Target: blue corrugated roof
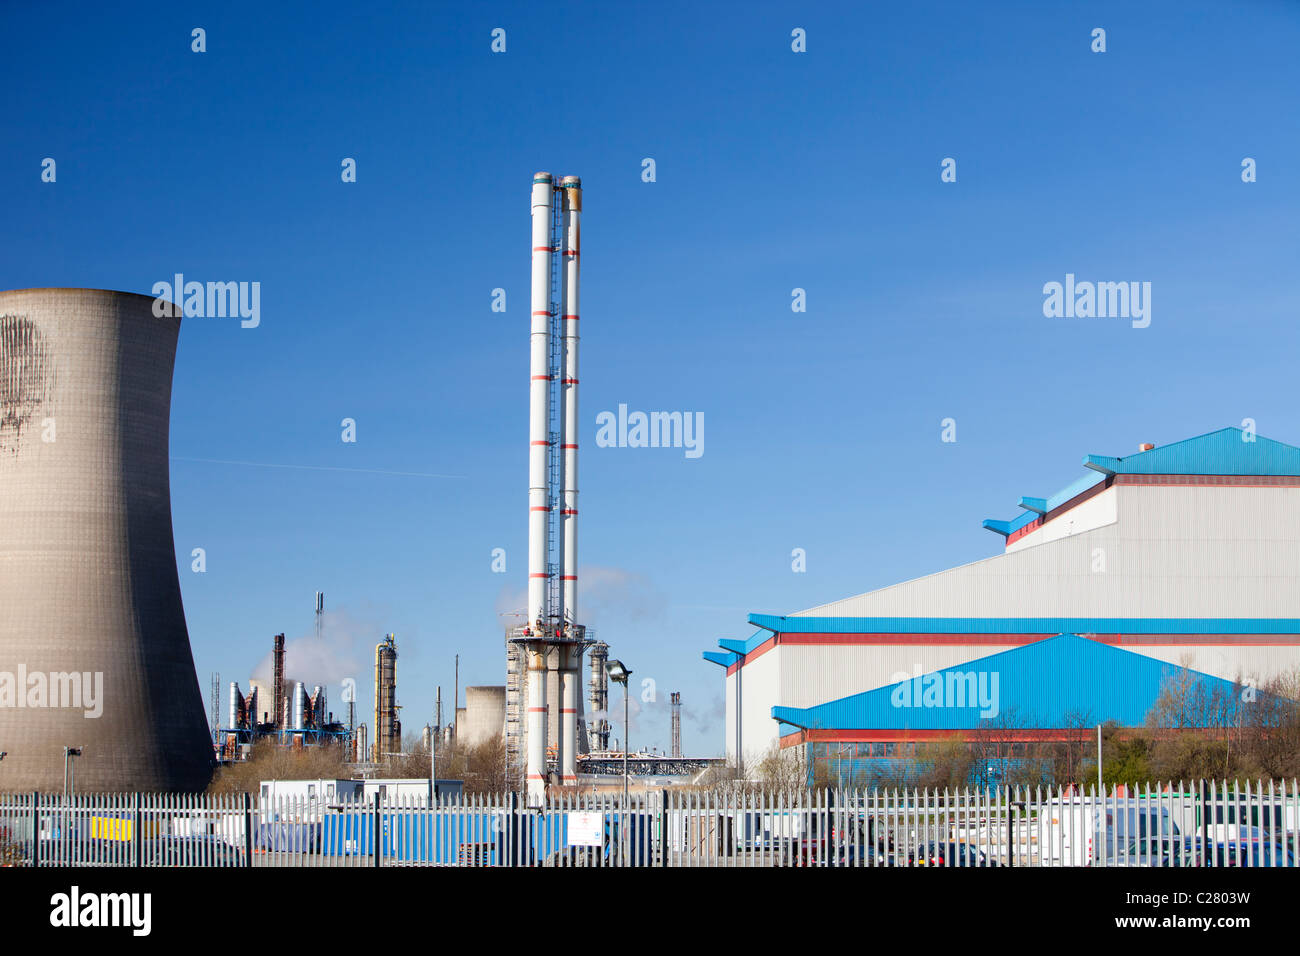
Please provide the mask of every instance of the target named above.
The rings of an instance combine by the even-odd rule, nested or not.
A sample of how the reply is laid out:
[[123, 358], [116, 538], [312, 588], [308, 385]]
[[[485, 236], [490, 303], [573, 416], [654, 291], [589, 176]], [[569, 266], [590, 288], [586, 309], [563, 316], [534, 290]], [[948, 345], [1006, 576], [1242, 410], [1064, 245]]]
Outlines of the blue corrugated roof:
[[765, 630], [759, 630], [749, 638], [743, 641], [732, 639], [719, 639], [717, 643], [727, 653], [705, 652], [703, 656], [706, 661], [728, 667], [745, 655], [752, 652], [763, 643], [771, 638], [772, 634]]
[[1026, 512], [1009, 521], [986, 519], [981, 526], [1005, 537], [1036, 520], [1039, 516], [1058, 508], [1077, 495], [1115, 474], [1173, 475], [1290, 476], [1300, 476], [1300, 448], [1250, 433], [1236, 427], [1228, 427], [1202, 435], [1123, 457], [1084, 455], [1083, 464], [1093, 471], [1047, 498], [1023, 496], [1018, 503]]
[[984, 528], [994, 531], [1005, 537], [1036, 520], [1038, 516], [1028, 511], [1007, 522], [994, 519], [985, 519], [982, 524]]
[[704, 652], [702, 656], [704, 660], [728, 668], [738, 660], [739, 656], [733, 653]]
[[1202, 618], [994, 618], [972, 617], [949, 618], [935, 617], [804, 617], [751, 614], [748, 619], [751, 624], [775, 633], [915, 633], [976, 634], [999, 633], [1024, 634], [1091, 633], [1100, 634], [1300, 634], [1300, 619]]
[[[1082, 718], [1092, 724], [1114, 720], [1125, 726], [1142, 726], [1165, 681], [1183, 671], [1179, 666], [1071, 634], [1061, 635], [809, 708], [772, 707], [772, 717], [789, 727], [830, 730], [973, 730], [1001, 720], [1017, 726], [1063, 728]], [[1231, 682], [1192, 670], [1188, 672], [1209, 691], [1236, 692]], [[959, 692], [971, 689], [969, 675], [974, 675], [977, 700], [972, 704]]]
[[1236, 427], [1228, 427], [1210, 433], [1123, 457], [1088, 455], [1084, 457], [1084, 466], [1106, 474], [1274, 476], [1300, 476], [1300, 448], [1250, 433]]
[[989, 519], [983, 521], [982, 526], [1005, 537], [1030, 524], [1043, 515], [1061, 506], [1079, 494], [1097, 484], [1106, 480], [1106, 476], [1089, 472], [1047, 498], [1027, 496], [1022, 496], [1017, 503], [1025, 512], [1008, 521]]

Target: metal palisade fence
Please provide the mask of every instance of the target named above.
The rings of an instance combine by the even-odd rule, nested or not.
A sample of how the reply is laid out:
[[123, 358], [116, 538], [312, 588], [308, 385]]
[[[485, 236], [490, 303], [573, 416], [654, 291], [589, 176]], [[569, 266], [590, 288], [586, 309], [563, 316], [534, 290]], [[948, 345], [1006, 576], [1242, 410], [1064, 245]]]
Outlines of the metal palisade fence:
[[252, 794], [0, 794], [0, 865], [116, 867], [377, 866], [729, 866], [733, 867], [1036, 866], [1296, 866], [1300, 797], [1293, 781], [1254, 783], [1200, 782], [1103, 791], [1042, 787], [945, 790], [663, 790], [634, 794], [624, 806], [621, 796], [574, 793], [550, 799], [544, 808], [527, 808], [518, 794], [480, 795], [436, 802], [405, 798], [352, 802], [265, 797]]

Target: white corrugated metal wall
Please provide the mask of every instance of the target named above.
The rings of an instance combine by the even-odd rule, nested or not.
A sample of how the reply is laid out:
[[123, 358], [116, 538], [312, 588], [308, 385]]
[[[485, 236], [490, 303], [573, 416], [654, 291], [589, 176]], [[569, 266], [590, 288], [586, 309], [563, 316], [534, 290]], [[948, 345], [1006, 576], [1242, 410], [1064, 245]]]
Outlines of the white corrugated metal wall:
[[1300, 590], [1290, 585], [1300, 574], [1300, 488], [1116, 486], [1120, 520], [1110, 525], [1014, 551], [790, 615], [824, 617], [1011, 617], [1300, 618]]
[[[1300, 512], [1300, 488], [1180, 485], [1115, 485], [1026, 537], [1039, 541], [975, 563], [803, 611], [791, 617], [840, 617], [1300, 618]], [[753, 659], [742, 671], [740, 721], [744, 752], [751, 758], [778, 740], [778, 726], [770, 717], [771, 706], [809, 707], [888, 684], [900, 673], [926, 672], [996, 653], [1011, 645], [910, 643], [875, 645], [781, 645]], [[1127, 650], [1231, 680], [1244, 677], [1261, 682], [1300, 665], [1300, 646], [1216, 644], [1212, 634], [1202, 643], [1123, 645]], [[736, 744], [736, 676], [727, 678], [728, 755], [733, 757]], [[1105, 523], [1113, 509], [1118, 519]]]

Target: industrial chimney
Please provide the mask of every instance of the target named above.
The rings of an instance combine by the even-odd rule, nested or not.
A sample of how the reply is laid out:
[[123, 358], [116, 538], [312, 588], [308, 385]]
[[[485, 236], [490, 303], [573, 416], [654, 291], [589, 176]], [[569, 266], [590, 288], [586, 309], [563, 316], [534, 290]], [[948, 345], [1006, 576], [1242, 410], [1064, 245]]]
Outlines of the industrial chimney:
[[536, 173], [531, 192], [532, 221], [530, 311], [528, 599], [525, 623], [511, 632], [511, 641], [522, 650], [526, 666], [525, 775], [529, 806], [544, 802], [548, 780], [547, 743], [553, 740], [557, 751], [557, 783], [570, 787], [577, 784], [578, 723], [582, 660], [588, 637], [577, 616], [578, 375], [581, 182], [575, 175], [562, 178], [557, 191], [551, 173]]

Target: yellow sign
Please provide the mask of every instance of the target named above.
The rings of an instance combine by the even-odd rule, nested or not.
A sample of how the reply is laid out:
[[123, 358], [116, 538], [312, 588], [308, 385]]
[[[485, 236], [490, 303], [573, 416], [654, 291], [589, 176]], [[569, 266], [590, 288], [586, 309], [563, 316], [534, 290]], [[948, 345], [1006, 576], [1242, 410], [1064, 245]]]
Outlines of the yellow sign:
[[[134, 820], [127, 818], [105, 817], [91, 817], [91, 838], [96, 839], [101, 839], [113, 841], [129, 841], [133, 839], [134, 831]], [[146, 821], [142, 827], [142, 834], [149, 839], [157, 835], [157, 821]]]

